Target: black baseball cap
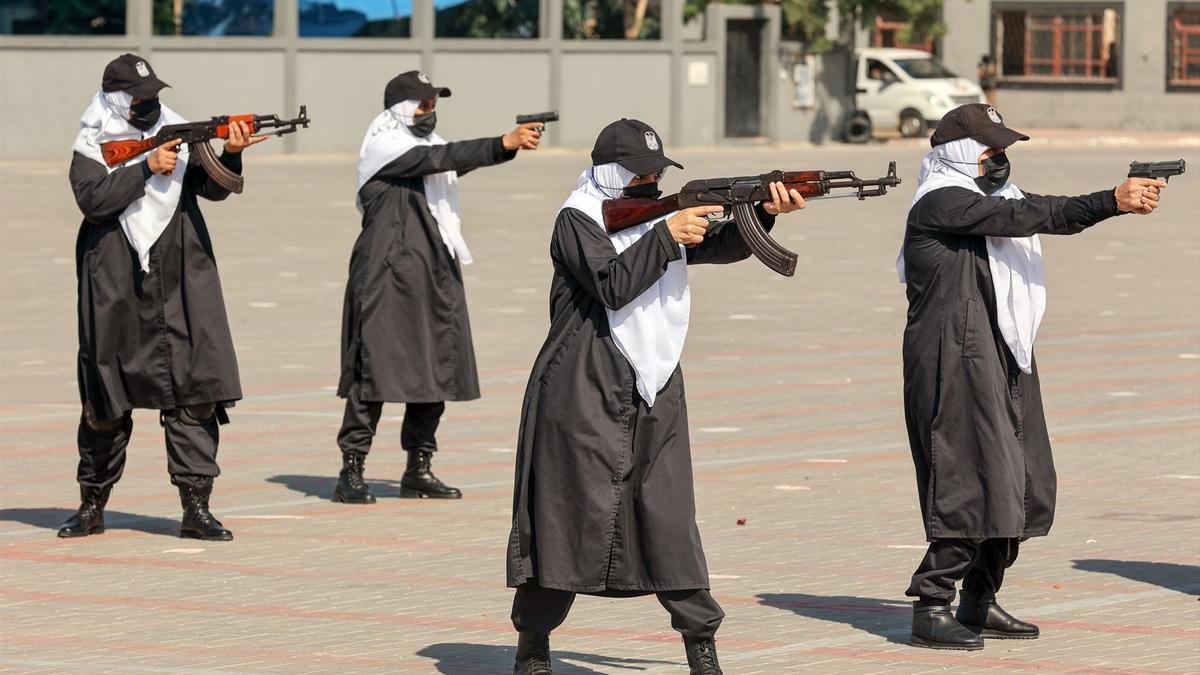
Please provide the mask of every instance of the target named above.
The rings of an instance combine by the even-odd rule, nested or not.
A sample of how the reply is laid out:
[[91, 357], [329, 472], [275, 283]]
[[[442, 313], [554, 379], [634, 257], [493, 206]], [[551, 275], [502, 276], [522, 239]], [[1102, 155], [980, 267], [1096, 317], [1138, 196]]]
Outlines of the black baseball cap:
[[668, 166], [673, 166], [683, 169], [681, 164], [665, 156], [662, 147], [661, 139], [652, 127], [638, 120], [623, 118], [606, 126], [597, 137], [591, 156], [593, 165], [616, 163], [639, 176], [651, 175]]
[[118, 91], [124, 91], [136, 98], [145, 100], [157, 97], [160, 90], [170, 86], [158, 78], [148, 62], [143, 58], [131, 53], [126, 53], [108, 63], [105, 68], [102, 80], [102, 90], [107, 93]]
[[930, 140], [931, 146], [936, 146], [964, 138], [971, 138], [990, 148], [1006, 148], [1018, 141], [1028, 141], [1029, 137], [1005, 126], [999, 112], [993, 107], [983, 103], [972, 103], [960, 106], [948, 112], [938, 124]]
[[385, 110], [398, 103], [408, 100], [420, 100], [438, 97], [451, 97], [451, 90], [444, 87], [435, 87], [424, 73], [416, 70], [412, 70], [398, 75], [388, 82], [385, 88], [384, 99]]

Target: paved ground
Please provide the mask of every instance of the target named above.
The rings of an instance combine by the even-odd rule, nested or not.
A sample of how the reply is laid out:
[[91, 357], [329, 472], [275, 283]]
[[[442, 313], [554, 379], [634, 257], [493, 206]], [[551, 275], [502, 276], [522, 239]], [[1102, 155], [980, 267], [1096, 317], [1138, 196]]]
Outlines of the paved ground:
[[[546, 329], [547, 235], [553, 214], [586, 160], [580, 152], [530, 156], [463, 180], [466, 232], [478, 261], [466, 274], [484, 393], [482, 401], [449, 406], [437, 468], [467, 493], [460, 503], [397, 500], [403, 458], [398, 446], [399, 408], [389, 408], [367, 470], [381, 501], [365, 508], [329, 502], [338, 463], [334, 437], [341, 410], [335, 395], [341, 299], [349, 250], [357, 231], [351, 158], [249, 158], [246, 194], [205, 208], [217, 247], [247, 397], [226, 426], [214, 509], [237, 534], [231, 544], [176, 539], [178, 511], [153, 413], [138, 412], [128, 471], [112, 498], [106, 535], [59, 542], [53, 530], [74, 509], [75, 339], [73, 244], [78, 221], [62, 164], [0, 164], [0, 463], [0, 666], [15, 672], [324, 672], [498, 673], [511, 667], [513, 638], [503, 571], [517, 415], [527, 372]], [[892, 267], [922, 150], [909, 143], [852, 148], [675, 152], [693, 177], [821, 167], [878, 175], [890, 158], [900, 162], [906, 184], [883, 200], [820, 202], [780, 223], [779, 240], [802, 254], [796, 278], [779, 278], [755, 262], [692, 270], [694, 314], [685, 361], [692, 414], [698, 509], [717, 597], [729, 613], [718, 640], [728, 673], [977, 671], [998, 670], [1194, 672], [1200, 669], [1200, 158], [1197, 147], [1072, 148], [1060, 143], [1014, 150], [1015, 176], [1022, 186], [1041, 193], [1078, 193], [1117, 184], [1130, 160], [1186, 158], [1191, 172], [1173, 182], [1154, 218], [1122, 217], [1077, 237], [1046, 240], [1050, 305], [1038, 350], [1060, 478], [1058, 521], [1051, 535], [1025, 546], [1003, 595], [1006, 607], [1041, 624], [1045, 637], [1031, 642], [993, 642], [976, 654], [927, 652], [906, 645], [909, 610], [902, 593], [923, 545], [901, 409], [899, 343], [905, 304]], [[681, 673], [682, 649], [656, 601], [582, 598], [554, 643], [560, 673]]]

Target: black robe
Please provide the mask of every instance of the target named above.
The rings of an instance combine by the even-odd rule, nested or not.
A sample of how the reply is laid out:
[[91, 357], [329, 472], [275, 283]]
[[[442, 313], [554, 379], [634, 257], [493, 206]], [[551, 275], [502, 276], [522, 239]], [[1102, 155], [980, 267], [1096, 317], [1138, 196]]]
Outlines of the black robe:
[[348, 398], [352, 385], [359, 384], [358, 399], [367, 402], [426, 402], [474, 400], [480, 393], [462, 277], [457, 259], [450, 257], [424, 195], [424, 176], [452, 170], [462, 175], [476, 168], [502, 163], [515, 157], [516, 151], [506, 151], [498, 137], [414, 147], [378, 171], [357, 193], [363, 209], [362, 230], [352, 250], [344, 301], [339, 396]]
[[[554, 273], [550, 294], [550, 330], [530, 375], [524, 399], [517, 451], [512, 526], [507, 555], [507, 584], [513, 587], [532, 581], [543, 587], [584, 593], [616, 595], [709, 587], [707, 568], [696, 523], [683, 373], [678, 366], [649, 408], [636, 390], [634, 371], [613, 343], [605, 310], [623, 307], [652, 285], [681, 253], [663, 220], [619, 255], [601, 226], [580, 211], [568, 207], [556, 219], [550, 250]], [[686, 249], [688, 264], [737, 262], [751, 255], [734, 224], [714, 225], [702, 245]], [[775, 220], [758, 209], [765, 226], [770, 227]]]
[[[151, 173], [145, 161], [109, 172], [101, 163], [75, 152], [68, 176], [78, 205], [84, 216], [76, 242], [79, 331], [78, 378], [81, 400], [92, 406], [98, 419], [112, 419], [134, 408], [165, 409], [212, 403], [230, 404], [243, 396], [211, 240], [196, 197], [219, 201], [231, 194], [209, 177], [194, 152], [190, 156], [176, 212], [150, 251], [149, 272], [141, 271], [138, 257], [122, 231], [117, 217], [133, 202], [142, 197]], [[223, 153], [220, 161], [233, 172], [241, 172], [241, 154]]]
[[1112, 190], [1072, 198], [1026, 194], [1022, 201], [982, 195], [964, 188], [950, 187], [934, 190], [920, 199], [909, 212], [903, 248], [909, 306], [903, 345], [905, 414], [927, 539], [1021, 538], [1046, 535], [1052, 523], [1055, 505], [1056, 479], [1043, 408], [1035, 359], [1029, 374], [1021, 371], [1000, 332], [985, 236], [1022, 237], [1037, 234], [1073, 234], [1118, 213]]

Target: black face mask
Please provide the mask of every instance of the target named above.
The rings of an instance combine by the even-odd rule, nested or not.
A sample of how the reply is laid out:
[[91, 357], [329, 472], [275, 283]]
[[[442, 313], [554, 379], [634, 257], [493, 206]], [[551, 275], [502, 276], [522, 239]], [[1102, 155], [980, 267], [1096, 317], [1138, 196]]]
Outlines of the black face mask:
[[660, 197], [662, 193], [658, 186], [658, 182], [640, 184], [635, 186], [626, 187], [623, 192], [624, 196], [630, 198], [643, 198], [656, 199]]
[[413, 134], [419, 137], [427, 137], [433, 132], [436, 126], [436, 111], [423, 114], [415, 114], [413, 117], [413, 124], [410, 128]]
[[987, 194], [992, 194], [1004, 186], [1010, 177], [1011, 167], [1005, 153], [999, 153], [983, 160], [981, 164], [984, 170], [984, 174], [973, 179], [977, 186]]
[[129, 123], [139, 130], [146, 131], [152, 128], [158, 122], [161, 112], [161, 104], [158, 98], [149, 99], [143, 100], [130, 106], [130, 112]]

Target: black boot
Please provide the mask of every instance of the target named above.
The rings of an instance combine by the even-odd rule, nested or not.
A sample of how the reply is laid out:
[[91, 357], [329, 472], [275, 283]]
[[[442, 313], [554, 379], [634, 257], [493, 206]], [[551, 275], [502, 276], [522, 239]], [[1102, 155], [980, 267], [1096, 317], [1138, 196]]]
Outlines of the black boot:
[[376, 503], [376, 499], [365, 482], [363, 476], [366, 453], [354, 451], [344, 451], [342, 467], [334, 493], [333, 501], [352, 504], [371, 504]]
[[457, 499], [461, 498], [462, 494], [457, 488], [447, 486], [431, 472], [431, 461], [433, 453], [425, 450], [409, 450], [406, 470], [401, 481], [401, 498], [424, 498]]
[[549, 635], [527, 631], [520, 631], [516, 653], [515, 665], [513, 671], [514, 675], [552, 675], [551, 663], [549, 651]]
[[684, 642], [690, 675], [723, 675], [718, 659], [714, 640], [711, 638], [693, 639], [685, 637]]
[[58, 538], [69, 538], [82, 537], [94, 534], [102, 534], [105, 530], [104, 515], [103, 510], [111, 492], [111, 487], [101, 488], [80, 486], [81, 503], [78, 509], [59, 529], [57, 534]]
[[182, 484], [178, 485], [182, 505], [184, 511], [181, 524], [180, 537], [214, 541], [228, 541], [233, 539], [233, 533], [227, 529], [209, 512], [209, 498], [212, 492], [213, 482], [212, 477], [204, 477], [197, 486]]
[[1040, 633], [1038, 626], [1016, 619], [998, 605], [994, 594], [976, 596], [962, 591], [956, 615], [957, 619], [962, 625], [985, 638], [1012, 639], [1036, 639]]
[[979, 635], [960, 624], [951, 613], [948, 605], [922, 605], [914, 602], [912, 625], [911, 645], [934, 649], [977, 650], [984, 648], [983, 640]]

